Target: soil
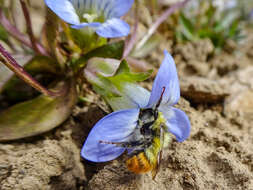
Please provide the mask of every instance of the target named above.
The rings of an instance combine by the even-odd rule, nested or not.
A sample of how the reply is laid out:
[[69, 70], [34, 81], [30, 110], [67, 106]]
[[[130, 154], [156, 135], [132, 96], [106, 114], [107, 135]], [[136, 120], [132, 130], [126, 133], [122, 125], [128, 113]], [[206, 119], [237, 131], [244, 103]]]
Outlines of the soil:
[[62, 125], [53, 131], [39, 136], [18, 141], [0, 144], [0, 190], [32, 190], [36, 189], [47, 190], [73, 190], [77, 189], [104, 190], [153, 190], [157, 189], [162, 190], [172, 189], [177, 190], [215, 190], [253, 190], [253, 83], [253, 34], [245, 40], [247, 42], [215, 55], [212, 43], [208, 39], [184, 44], [167, 45], [166, 40], [147, 58], [147, 62], [157, 65], [161, 62], [164, 47], [171, 50], [177, 65], [181, 86], [181, 99], [176, 106], [186, 112], [190, 119], [192, 128], [190, 138], [180, 144], [174, 140], [164, 152], [160, 170], [155, 180], [152, 179], [150, 174], [136, 175], [127, 170], [125, 164], [126, 154], [113, 161], [101, 164], [93, 163], [86, 161], [80, 157], [80, 150], [92, 126], [107, 113], [97, 103], [77, 105], [71, 117]]

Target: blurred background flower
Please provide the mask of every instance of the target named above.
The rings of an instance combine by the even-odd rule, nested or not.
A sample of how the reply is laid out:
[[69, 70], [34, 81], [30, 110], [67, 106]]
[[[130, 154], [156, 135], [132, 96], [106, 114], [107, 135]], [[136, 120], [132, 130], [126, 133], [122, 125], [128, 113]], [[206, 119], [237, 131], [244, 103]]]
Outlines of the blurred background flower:
[[112, 38], [126, 36], [129, 34], [130, 28], [127, 23], [120, 19], [120, 17], [126, 14], [133, 4], [134, 0], [113, 0], [115, 1], [107, 0], [91, 0], [93, 1], [87, 0], [45, 0], [45, 2], [50, 9], [62, 19], [66, 22], [72, 25], [72, 28], [79, 29], [86, 27], [90, 27], [94, 29], [98, 35], [107, 38]]

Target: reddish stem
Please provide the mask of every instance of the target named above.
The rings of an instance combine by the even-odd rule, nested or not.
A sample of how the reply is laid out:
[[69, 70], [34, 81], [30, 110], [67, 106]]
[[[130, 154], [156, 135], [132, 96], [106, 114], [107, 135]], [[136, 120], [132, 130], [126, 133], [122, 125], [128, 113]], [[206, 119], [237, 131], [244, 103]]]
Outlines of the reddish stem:
[[40, 52], [38, 48], [36, 43], [36, 39], [33, 32], [32, 27], [32, 25], [30, 15], [27, 7], [25, 2], [23, 1], [25, 0], [20, 0], [21, 5], [25, 19], [27, 28], [27, 32], [30, 38], [31, 43], [33, 48], [36, 52], [40, 54]]
[[38, 82], [21, 67], [11, 55], [5, 50], [1, 44], [0, 45], [0, 53], [5, 61], [3, 63], [11, 70], [20, 78], [37, 90], [44, 94], [45, 95], [54, 97], [62, 95], [63, 91], [57, 92], [53, 92], [49, 90], [44, 87]]
[[136, 2], [135, 13], [135, 23], [133, 28], [133, 32], [130, 39], [126, 45], [125, 49], [124, 50], [123, 57], [122, 59], [126, 58], [129, 54], [133, 48], [135, 44], [137, 35], [137, 32], [139, 20], [138, 7], [138, 1]]
[[[23, 34], [14, 26], [13, 26], [5, 16], [1, 8], [0, 9], [0, 24], [5, 28], [8, 33], [12, 35], [12, 36], [23, 44], [31, 48], [33, 48], [33, 47], [29, 39]], [[42, 45], [37, 42], [36, 45], [38, 49], [40, 54], [47, 56], [49, 56], [48, 52], [45, 49]]]

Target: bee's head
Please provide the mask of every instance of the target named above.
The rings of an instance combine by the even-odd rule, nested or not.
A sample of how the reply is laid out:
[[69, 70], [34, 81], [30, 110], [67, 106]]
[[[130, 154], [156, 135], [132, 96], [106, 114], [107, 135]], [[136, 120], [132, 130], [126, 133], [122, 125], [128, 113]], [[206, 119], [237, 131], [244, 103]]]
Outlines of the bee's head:
[[145, 109], [141, 109], [139, 116], [138, 124], [141, 126], [140, 131], [141, 129], [141, 134], [144, 135], [151, 135], [152, 131], [151, 132], [151, 127], [154, 123], [156, 120], [158, 116], [158, 111], [152, 108], [149, 108]]
[[148, 109], [141, 109], [139, 115], [139, 120], [142, 124], [146, 124], [152, 122], [154, 122], [157, 118], [157, 114], [158, 116], [157, 110], [155, 110], [151, 108], [146, 108]]

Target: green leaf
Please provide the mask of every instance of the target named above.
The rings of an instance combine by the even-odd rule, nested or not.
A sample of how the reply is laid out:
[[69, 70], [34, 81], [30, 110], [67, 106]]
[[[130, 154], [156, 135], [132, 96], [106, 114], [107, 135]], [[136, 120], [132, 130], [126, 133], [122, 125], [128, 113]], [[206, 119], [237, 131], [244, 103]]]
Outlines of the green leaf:
[[45, 32], [46, 36], [49, 47], [52, 54], [55, 54], [56, 45], [57, 35], [58, 35], [57, 33], [59, 25], [59, 20], [57, 16], [48, 8], [46, 8], [46, 15]]
[[145, 89], [140, 86], [136, 84], [136, 82], [140, 82], [145, 80], [149, 78], [152, 73], [152, 70], [147, 71], [149, 72], [137, 73], [131, 72], [129, 67], [126, 61], [124, 60], [123, 60], [113, 76], [106, 77], [102, 77], [108, 80], [116, 87], [119, 92], [120, 93], [116, 95], [118, 96], [113, 95], [109, 96], [104, 96], [105, 100], [107, 101], [114, 111], [116, 110], [125, 109], [136, 108], [136, 102], [133, 102], [131, 98], [130, 98], [132, 94], [138, 93], [141, 91], [146, 91]]
[[119, 41], [117, 42], [105, 45], [93, 50], [85, 55], [86, 59], [88, 59], [92, 57], [112, 58], [117, 59], [121, 59], [122, 55], [123, 55], [124, 47], [124, 41]]
[[225, 45], [227, 40], [230, 39], [237, 41], [238, 37], [242, 31], [241, 24], [243, 20], [243, 13], [239, 6], [229, 9], [225, 9], [221, 11], [213, 5], [213, 0], [209, 0], [207, 1], [197, 1], [198, 5], [193, 8], [192, 11], [187, 9], [183, 12], [187, 12], [188, 18], [182, 12], [179, 17], [179, 25], [176, 29], [176, 39], [179, 41], [193, 41], [204, 38], [210, 38], [216, 48], [221, 48]]
[[[114, 61], [111, 59], [105, 59], [101, 60], [100, 58], [93, 58], [89, 63], [85, 71], [87, 79], [93, 84], [95, 84], [101, 88], [106, 89], [110, 84], [115, 86], [120, 89], [121, 84], [126, 82], [131, 83], [140, 82], [145, 80], [151, 76], [152, 70], [145, 72], [140, 73], [134, 72], [131, 71], [126, 61], [124, 60], [120, 62], [117, 67], [118, 60]], [[111, 87], [108, 88], [112, 91]], [[114, 90], [113, 95], [115, 92]]]
[[108, 58], [117, 59], [121, 59], [123, 54], [124, 48], [124, 41], [118, 41], [120, 42], [116, 42], [109, 44], [104, 45], [93, 50], [89, 52], [76, 61], [73, 66], [76, 67], [76, 66], [81, 67], [83, 67], [90, 58], [95, 57]]
[[114, 75], [114, 76], [109, 77], [105, 77], [108, 79], [119, 89], [120, 89], [122, 84], [126, 82], [132, 83], [139, 82], [143, 81], [149, 78], [152, 73], [152, 70], [146, 71], [148, 72], [139, 73], [135, 73], [131, 72], [129, 67], [126, 61], [124, 59], [120, 64], [120, 65], [115, 74]]
[[0, 40], [5, 41], [5, 42], [8, 41], [8, 34], [4, 28], [3, 29], [2, 25], [0, 25]]
[[241, 33], [240, 34], [240, 29], [241, 29], [239, 25], [239, 21], [237, 20], [235, 20], [231, 25], [229, 29], [228, 30], [228, 37], [233, 39], [236, 40], [238, 39], [238, 35], [239, 37]]
[[24, 67], [26, 71], [32, 74], [35, 73], [50, 73], [56, 75], [62, 74], [60, 72], [59, 74], [59, 69], [60, 69], [58, 64], [52, 59], [48, 57], [44, 56], [35, 56], [35, 57], [30, 60], [30, 61], [26, 63]]
[[82, 30], [70, 28], [70, 33], [72, 38], [75, 43], [76, 44], [82, 49], [84, 53], [86, 53], [98, 47], [104, 46], [103, 45], [107, 42], [106, 38], [101, 37], [96, 34], [93, 29], [88, 28], [82, 29]]
[[191, 19], [187, 19], [184, 15], [183, 12], [181, 15], [180, 13], [179, 22], [181, 27], [181, 31], [187, 39], [193, 41], [195, 40], [194, 33], [195, 31], [193, 23], [189, 20]]
[[113, 110], [124, 109], [136, 107], [136, 103], [133, 102], [128, 96], [135, 93], [142, 92], [146, 89], [144, 89], [135, 83], [148, 79], [152, 72], [151, 70], [147, 72], [141, 73], [136, 73], [131, 71], [126, 61], [124, 59], [120, 64], [112, 60], [105, 59], [103, 60], [96, 58], [90, 60], [87, 66], [85, 71], [86, 77], [89, 82], [93, 84], [94, 90], [104, 98], [107, 103], [111, 106]]
[[34, 136], [48, 131], [58, 126], [68, 118], [71, 113], [72, 109], [75, 104], [77, 100], [77, 95], [74, 82], [70, 84], [62, 83], [57, 85], [55, 89], [60, 90], [58, 89], [66, 88], [66, 93], [59, 97], [53, 98], [42, 95], [32, 100], [17, 104], [0, 113], [0, 141], [7, 141], [11, 140], [20, 139], [26, 137]]
[[232, 11], [228, 13], [223, 16], [222, 20], [219, 21], [217, 25], [214, 29], [214, 31], [218, 32], [227, 30], [233, 22], [239, 18], [239, 16], [238, 12], [232, 12]]

